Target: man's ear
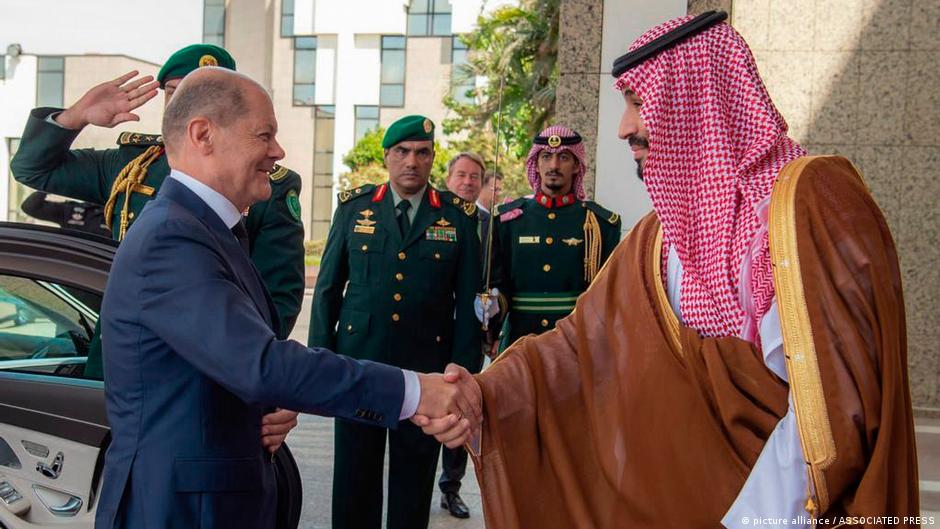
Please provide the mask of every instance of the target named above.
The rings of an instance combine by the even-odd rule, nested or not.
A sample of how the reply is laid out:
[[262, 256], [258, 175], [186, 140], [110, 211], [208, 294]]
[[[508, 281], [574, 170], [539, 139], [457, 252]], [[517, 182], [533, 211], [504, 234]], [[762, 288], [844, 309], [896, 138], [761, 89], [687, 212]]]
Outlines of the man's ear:
[[214, 134], [214, 128], [211, 123], [206, 117], [198, 116], [188, 122], [186, 141], [199, 152], [202, 154], [210, 154], [213, 149], [212, 139]]

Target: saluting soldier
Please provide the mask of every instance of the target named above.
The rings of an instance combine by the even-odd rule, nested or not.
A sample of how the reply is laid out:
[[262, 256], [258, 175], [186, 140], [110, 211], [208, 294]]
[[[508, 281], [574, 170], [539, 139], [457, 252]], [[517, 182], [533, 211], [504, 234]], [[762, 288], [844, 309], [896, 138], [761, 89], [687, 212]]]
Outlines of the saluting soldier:
[[539, 334], [553, 328], [558, 320], [568, 315], [574, 308], [577, 297], [585, 291], [619, 241], [621, 221], [618, 215], [585, 198], [583, 186], [584, 168], [584, 147], [581, 136], [564, 126], [555, 125], [548, 128], [535, 137], [526, 161], [527, 176], [535, 194], [500, 206], [494, 222], [492, 297], [488, 300], [477, 298], [475, 304], [478, 318], [491, 317], [503, 311], [504, 316], [500, 347], [504, 348], [520, 337], [529, 334]]
[[[16, 181], [32, 188], [106, 206], [103, 217], [115, 240], [120, 241], [146, 203], [153, 199], [170, 171], [161, 135], [126, 132], [119, 135], [116, 149], [97, 150], [89, 149], [70, 150], [70, 146], [85, 126], [93, 125], [111, 128], [121, 123], [140, 120], [133, 111], [157, 95], [158, 86], [165, 91], [165, 105], [169, 102], [176, 87], [185, 75], [201, 66], [215, 66], [236, 70], [235, 61], [225, 49], [210, 44], [195, 44], [179, 50], [168, 59], [159, 72], [155, 82], [151, 76], [136, 78], [139, 72], [133, 71], [92, 88], [69, 109], [37, 108], [32, 110], [22, 137], [20, 147], [11, 164]], [[258, 170], [269, 170], [272, 192], [270, 200], [251, 207], [244, 222], [249, 238], [251, 258], [272, 296], [280, 320], [276, 328], [278, 338], [287, 339], [299, 312], [304, 289], [303, 232], [298, 197], [301, 187], [301, 178], [297, 173], [275, 164]], [[101, 377], [100, 342], [94, 339], [85, 372], [86, 377]]]
[[[480, 247], [477, 232], [477, 207], [453, 194], [427, 185], [434, 157], [434, 123], [422, 116], [406, 116], [391, 124], [382, 141], [389, 182], [379, 185], [367, 185], [339, 194], [339, 202], [323, 254], [313, 300], [309, 345], [327, 348], [352, 357], [382, 362], [419, 372], [441, 372], [450, 361], [472, 370], [480, 361], [480, 326], [473, 314], [473, 299], [481, 287]], [[339, 420], [335, 422], [335, 449], [332, 514], [333, 529], [376, 529], [381, 528], [383, 464], [387, 430]], [[388, 529], [426, 528], [440, 444], [406, 420], [389, 433]]]

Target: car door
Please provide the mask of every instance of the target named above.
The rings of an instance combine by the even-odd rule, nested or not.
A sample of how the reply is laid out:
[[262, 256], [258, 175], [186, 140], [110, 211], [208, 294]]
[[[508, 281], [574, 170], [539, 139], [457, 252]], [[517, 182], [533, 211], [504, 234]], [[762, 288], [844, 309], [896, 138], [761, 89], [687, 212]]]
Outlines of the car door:
[[[116, 243], [110, 240], [78, 232], [14, 223], [0, 223], [0, 528], [25, 529], [51, 525], [72, 528], [92, 528], [105, 453], [110, 438], [105, 409], [103, 381], [85, 377], [84, 369]], [[278, 529], [294, 529], [298, 526], [302, 496], [299, 472], [286, 445], [275, 457], [279, 496]]]

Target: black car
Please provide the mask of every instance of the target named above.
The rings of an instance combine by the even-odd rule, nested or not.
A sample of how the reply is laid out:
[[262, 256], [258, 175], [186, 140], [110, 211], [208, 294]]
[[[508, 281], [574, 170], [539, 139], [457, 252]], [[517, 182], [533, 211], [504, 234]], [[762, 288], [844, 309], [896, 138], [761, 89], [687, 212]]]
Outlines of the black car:
[[[89, 344], [95, 327], [108, 274], [117, 246], [114, 241], [79, 232], [18, 223], [0, 223], [0, 527], [16, 529], [53, 525], [65, 528], [92, 528], [105, 453], [111, 437], [105, 413], [104, 381], [83, 376]], [[293, 457], [285, 444], [275, 457], [278, 488], [278, 529], [295, 529], [299, 523], [302, 495], [300, 476]]]

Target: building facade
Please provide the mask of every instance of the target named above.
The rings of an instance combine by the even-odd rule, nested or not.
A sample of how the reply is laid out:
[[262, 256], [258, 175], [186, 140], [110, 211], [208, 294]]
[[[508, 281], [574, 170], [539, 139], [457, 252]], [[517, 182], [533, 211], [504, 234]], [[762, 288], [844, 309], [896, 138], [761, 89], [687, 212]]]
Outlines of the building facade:
[[[458, 36], [472, 30], [479, 14], [511, 0], [197, 0], [169, 0], [155, 11], [151, 4], [136, 0], [99, 0], [81, 3], [64, 3], [53, 0], [1, 0], [0, 52], [4, 51], [0, 82], [0, 200], [5, 206], [0, 218], [28, 221], [18, 210], [28, 191], [13, 181], [8, 168], [30, 109], [36, 106], [69, 106], [91, 87], [133, 69], [155, 75], [161, 63], [174, 51], [195, 41], [219, 44], [231, 51], [239, 69], [270, 89], [279, 121], [279, 137], [288, 155], [282, 163], [299, 173], [304, 181], [301, 204], [307, 240], [325, 239], [335, 204], [337, 175], [345, 171], [341, 158], [372, 126], [386, 126], [403, 115], [421, 113], [440, 124], [446, 113], [441, 99], [448, 94], [462, 95], [470, 85], [454, 86], [451, 75], [467, 54]], [[90, 127], [77, 138], [74, 147], [112, 147], [120, 131], [158, 132], [161, 124], [163, 95], [139, 109], [140, 122], [124, 124], [112, 130]], [[62, 14], [52, 19], [42, 14], [55, 11]]]

